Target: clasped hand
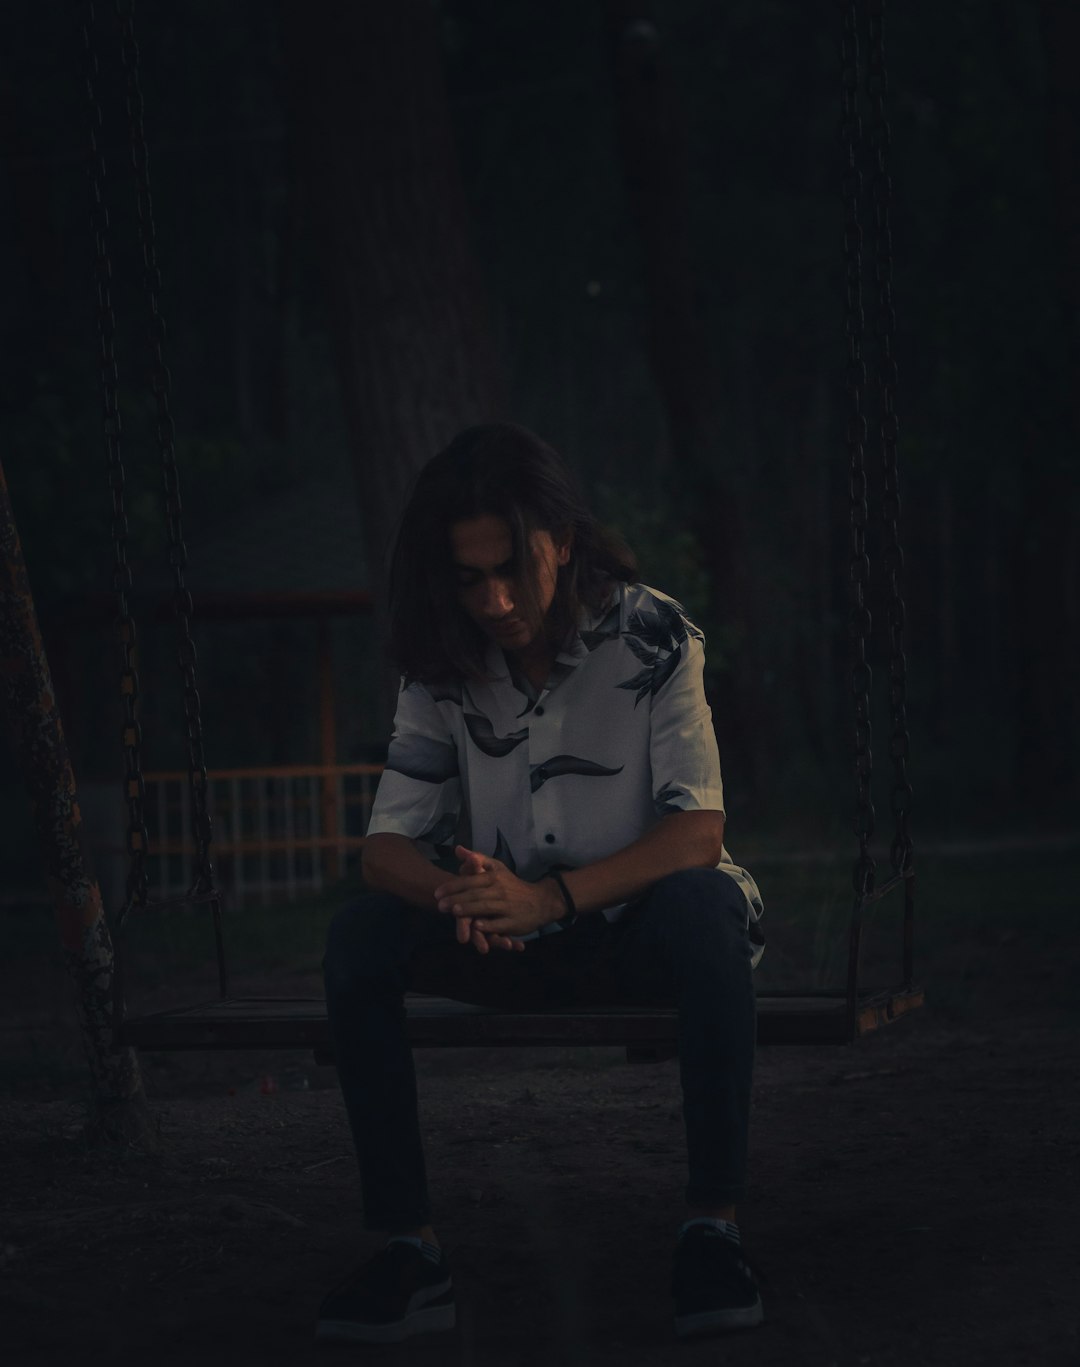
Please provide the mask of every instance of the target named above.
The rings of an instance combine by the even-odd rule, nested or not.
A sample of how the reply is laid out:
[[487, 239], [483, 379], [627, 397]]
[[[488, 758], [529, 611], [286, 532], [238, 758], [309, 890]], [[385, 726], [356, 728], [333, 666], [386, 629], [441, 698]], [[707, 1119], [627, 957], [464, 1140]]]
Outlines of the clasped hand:
[[438, 911], [453, 914], [457, 919], [456, 934], [459, 944], [472, 943], [479, 952], [488, 953], [491, 947], [522, 952], [526, 946], [518, 937], [528, 934], [562, 915], [561, 896], [552, 883], [528, 883], [510, 871], [502, 862], [459, 845], [454, 852], [460, 862], [458, 876], [449, 878], [434, 891]]

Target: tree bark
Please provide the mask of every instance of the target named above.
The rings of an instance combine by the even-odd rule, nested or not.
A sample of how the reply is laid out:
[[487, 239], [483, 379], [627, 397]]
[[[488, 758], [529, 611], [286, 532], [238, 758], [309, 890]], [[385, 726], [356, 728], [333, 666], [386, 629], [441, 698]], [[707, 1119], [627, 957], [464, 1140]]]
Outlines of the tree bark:
[[952, 477], [944, 469], [937, 480], [937, 573], [935, 597], [937, 612], [937, 677], [934, 738], [941, 746], [948, 747], [953, 740], [956, 709], [958, 666], [956, 608], [956, 570], [954, 496]]
[[73, 988], [82, 1038], [92, 1077], [90, 1134], [147, 1150], [156, 1148], [156, 1128], [145, 1099], [137, 1057], [131, 1048], [116, 1050], [112, 1044], [114, 957], [99, 885], [89, 870], [74, 778], [3, 469], [0, 464], [0, 714], [29, 793], [60, 935], [64, 960]]
[[1039, 11], [1047, 68], [1049, 103], [1048, 131], [1058, 243], [1057, 257], [1066, 350], [1064, 409], [1067, 429], [1061, 432], [1040, 413], [1033, 413], [1020, 514], [1019, 608], [1017, 625], [1018, 663], [1018, 746], [1014, 772], [1016, 780], [1045, 811], [1058, 811], [1060, 800], [1075, 790], [1077, 776], [1076, 746], [1080, 740], [1080, 664], [1075, 644], [1080, 626], [1080, 565], [1075, 528], [1078, 511], [1076, 450], [1080, 447], [1080, 90], [1075, 77], [1080, 51], [1080, 11], [1072, 0], [1041, 0]]
[[643, 245], [648, 305], [648, 351], [666, 415], [674, 480], [687, 489], [689, 517], [701, 544], [733, 662], [714, 691], [724, 747], [751, 795], [760, 796], [770, 733], [762, 691], [762, 670], [756, 636], [757, 592], [740, 499], [720, 469], [721, 427], [705, 331], [695, 301], [695, 274], [691, 261], [685, 131], [664, 60], [652, 5], [643, 0], [607, 0], [607, 29], [618, 103], [620, 147], [628, 202]]
[[1073, 0], [1042, 0], [1040, 7], [1041, 28], [1046, 59], [1050, 104], [1049, 138], [1058, 234], [1059, 268], [1069, 350], [1070, 376], [1069, 394], [1074, 434], [1080, 438], [1080, 90], [1076, 78], [1076, 67], [1080, 54], [1080, 11]]
[[462, 427], [504, 415], [504, 386], [490, 332], [483, 286], [469, 240], [468, 217], [446, 101], [435, 11], [427, 0], [397, 0], [391, 5], [343, 5], [333, 0], [285, 0], [283, 33], [291, 69], [294, 150], [308, 198], [307, 224], [325, 267], [326, 297], [366, 539], [369, 584], [375, 593], [380, 629], [384, 621], [386, 562], [391, 537], [418, 469]]

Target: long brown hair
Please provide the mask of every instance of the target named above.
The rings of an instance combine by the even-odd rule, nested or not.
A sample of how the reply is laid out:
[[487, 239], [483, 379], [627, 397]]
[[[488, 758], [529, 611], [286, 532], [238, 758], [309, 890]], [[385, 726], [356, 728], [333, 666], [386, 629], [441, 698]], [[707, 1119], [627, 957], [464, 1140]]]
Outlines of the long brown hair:
[[536, 530], [572, 537], [569, 563], [558, 570], [555, 594], [545, 625], [552, 642], [560, 643], [576, 623], [583, 604], [598, 609], [615, 581], [636, 582], [637, 559], [618, 535], [600, 525], [589, 510], [570, 471], [551, 447], [523, 427], [501, 422], [472, 427], [460, 433], [421, 470], [400, 523], [390, 567], [389, 653], [407, 681], [431, 683], [483, 676], [487, 639], [460, 607], [451, 557], [450, 529], [454, 522], [490, 514], [505, 519], [512, 537], [514, 574], [526, 609], [535, 601], [529, 536]]

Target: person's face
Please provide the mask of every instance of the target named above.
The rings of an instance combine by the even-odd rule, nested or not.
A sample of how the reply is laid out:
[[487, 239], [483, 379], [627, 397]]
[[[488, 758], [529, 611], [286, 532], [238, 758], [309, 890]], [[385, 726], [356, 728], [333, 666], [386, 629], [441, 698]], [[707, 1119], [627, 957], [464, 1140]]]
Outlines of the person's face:
[[568, 564], [570, 552], [569, 536], [559, 542], [547, 530], [530, 533], [533, 587], [538, 611], [531, 617], [513, 568], [513, 542], [509, 525], [500, 517], [486, 514], [454, 523], [450, 530], [451, 553], [459, 600], [466, 613], [485, 634], [505, 650], [520, 651], [532, 644], [542, 632], [543, 622], [554, 599], [558, 566]]

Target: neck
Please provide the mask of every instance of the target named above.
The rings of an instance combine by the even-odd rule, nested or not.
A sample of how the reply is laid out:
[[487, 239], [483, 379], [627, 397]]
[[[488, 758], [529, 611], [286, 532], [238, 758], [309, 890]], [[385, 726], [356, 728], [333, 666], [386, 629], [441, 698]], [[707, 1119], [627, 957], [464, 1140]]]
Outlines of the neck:
[[547, 680], [554, 657], [554, 652], [546, 640], [542, 636], [521, 650], [513, 653], [515, 662], [518, 668], [537, 690], [541, 689]]

